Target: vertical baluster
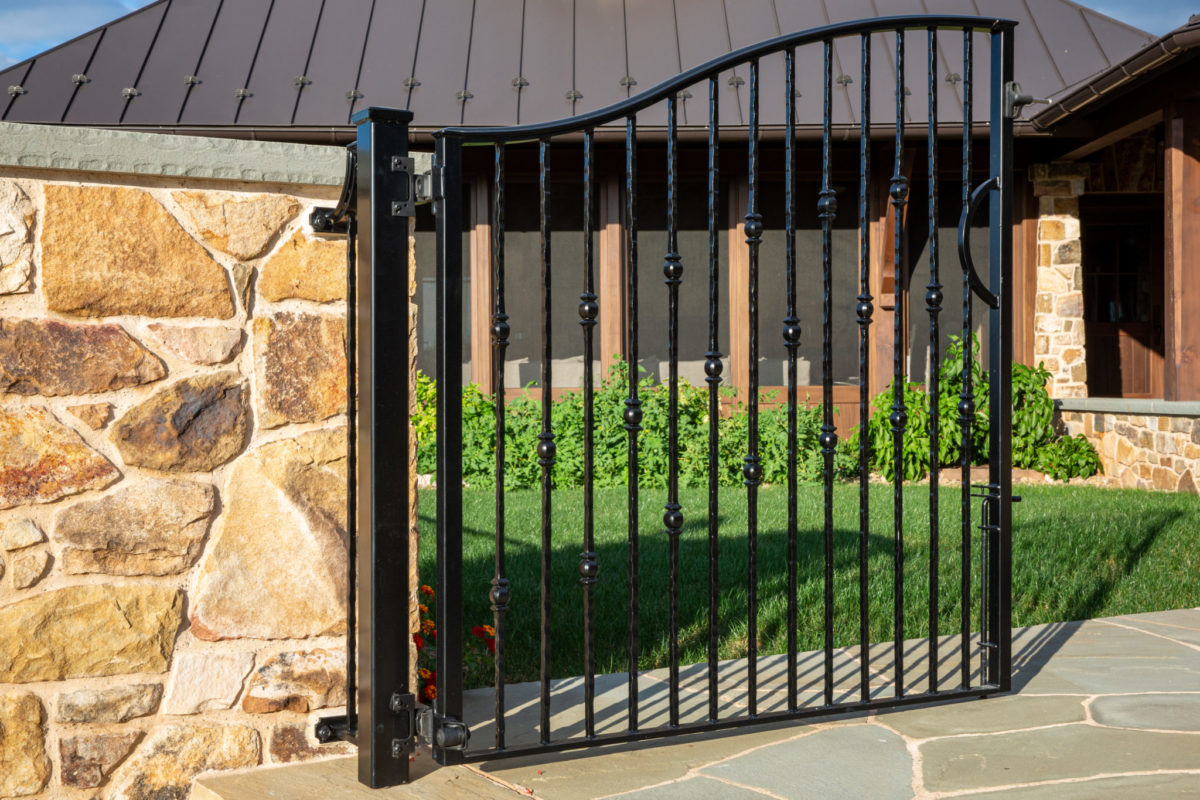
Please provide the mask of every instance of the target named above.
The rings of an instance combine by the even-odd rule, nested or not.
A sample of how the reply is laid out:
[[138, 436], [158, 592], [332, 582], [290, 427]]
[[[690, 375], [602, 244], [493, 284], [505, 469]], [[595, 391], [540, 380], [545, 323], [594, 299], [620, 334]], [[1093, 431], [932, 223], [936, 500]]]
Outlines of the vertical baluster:
[[943, 299], [942, 286], [939, 280], [938, 182], [937, 97], [937, 29], [929, 28], [928, 33], [928, 203], [929, 281], [927, 285], [926, 301], [929, 318], [929, 393], [930, 469], [929, 492], [930, 541], [929, 564], [929, 692], [937, 692], [938, 684], [939, 550], [939, 524], [940, 378], [939, 371], [941, 356], [939, 335], [939, 316]]
[[496, 456], [495, 531], [495, 570], [491, 585], [490, 596], [495, 634], [494, 685], [495, 747], [505, 749], [505, 680], [504, 675], [506, 638], [505, 621], [510, 595], [510, 586], [506, 575], [505, 552], [505, 411], [504, 362], [510, 331], [505, 310], [504, 258], [505, 149], [503, 144], [496, 144], [494, 154], [494, 191], [492, 213], [492, 259], [494, 303], [492, 332], [493, 348], [493, 380], [496, 392], [495, 411]]
[[579, 313], [583, 334], [584, 365], [583, 382], [584, 426], [584, 539], [579, 568], [580, 578], [583, 588], [585, 732], [588, 738], [595, 737], [595, 715], [594, 590], [598, 572], [598, 558], [594, 541], [594, 424], [593, 337], [599, 311], [594, 286], [594, 259], [592, 206], [593, 200], [594, 130], [585, 130], [583, 160], [584, 185], [583, 208], [584, 242], [584, 289], [580, 296]]
[[[963, 275], [962, 340], [963, 348], [962, 381], [958, 408], [961, 431], [961, 514], [962, 536], [960, 559], [961, 580], [961, 683], [963, 688], [970, 687], [970, 640], [971, 548], [972, 544], [971, 521], [971, 466], [973, 459], [972, 430], [974, 419], [974, 400], [972, 382], [973, 352], [972, 331], [972, 298], [969, 274], [964, 269]], [[971, 188], [973, 74], [973, 31], [969, 27], [963, 31], [963, 132], [962, 203], [964, 211], [969, 207]]]
[[904, 608], [903, 495], [904, 471], [902, 445], [907, 418], [904, 395], [906, 380], [904, 365], [903, 309], [904, 258], [904, 208], [908, 192], [907, 178], [903, 173], [903, 138], [905, 107], [904, 58], [904, 30], [896, 30], [895, 151], [894, 173], [891, 181], [890, 192], [894, 216], [893, 263], [894, 285], [894, 361], [893, 402], [890, 420], [893, 437], [894, 573], [894, 656], [896, 697], [904, 695]]
[[798, 708], [797, 688], [797, 603], [797, 548], [798, 526], [797, 512], [798, 490], [797, 461], [797, 349], [800, 342], [801, 328], [796, 314], [795, 181], [795, 49], [789, 49], [785, 55], [786, 91], [785, 112], [785, 259], [787, 308], [782, 330], [783, 340], [788, 353], [788, 443], [787, 466], [788, 473], [787, 544], [787, 683], [788, 709], [794, 710]]
[[744, 230], [748, 247], [749, 297], [749, 324], [748, 449], [743, 472], [748, 495], [748, 697], [748, 713], [752, 717], [757, 715], [757, 634], [758, 628], [757, 575], [758, 490], [763, 475], [758, 449], [759, 402], [758, 391], [758, 258], [763, 227], [762, 217], [759, 211], [758, 163], [759, 65], [757, 59], [750, 62], [749, 171], [748, 212], [745, 218]]
[[629, 116], [626, 127], [626, 245], [628, 321], [627, 340], [628, 394], [624, 416], [628, 439], [628, 556], [629, 562], [628, 649], [629, 673], [628, 722], [630, 731], [635, 732], [638, 727], [639, 596], [638, 587], [638, 500], [639, 496], [638, 441], [642, 412], [638, 389], [637, 219], [636, 214], [636, 116]]
[[678, 296], [683, 271], [677, 238], [677, 116], [676, 97], [671, 95], [668, 99], [667, 178], [667, 252], [664, 258], [663, 271], [668, 291], [668, 359], [669, 363], [668, 466], [668, 496], [663, 519], [669, 541], [669, 724], [675, 728], [679, 723], [679, 539], [684, 521], [678, 496], [679, 459], [678, 438]]
[[718, 562], [719, 540], [719, 455], [718, 424], [720, 408], [720, 387], [723, 369], [722, 353], [718, 350], [719, 276], [719, 239], [717, 217], [719, 210], [719, 92], [717, 77], [709, 78], [708, 161], [708, 217], [709, 345], [705, 363], [706, 382], [709, 386], [708, 523], [709, 563], [708, 677], [709, 719], [715, 721], [718, 715], [718, 680], [717, 667], [719, 636], [719, 573]]
[[868, 593], [869, 497], [869, 441], [866, 433], [870, 396], [869, 364], [870, 354], [869, 327], [872, 321], [873, 307], [870, 289], [870, 236], [868, 216], [870, 184], [870, 77], [871, 43], [869, 34], [861, 34], [861, 67], [860, 132], [859, 152], [860, 160], [859, 205], [860, 266], [860, 290], [857, 298], [856, 315], [860, 329], [859, 350], [859, 516], [860, 698], [865, 702], [870, 696], [869, 681], [870, 641]]
[[542, 352], [541, 389], [542, 429], [538, 436], [537, 454], [542, 471], [541, 570], [541, 686], [540, 718], [541, 742], [548, 745], [550, 739], [551, 600], [552, 536], [552, 472], [555, 461], [556, 447], [551, 420], [552, 392], [552, 373], [551, 278], [552, 268], [550, 219], [550, 142], [544, 139], [539, 142], [539, 213], [542, 277]]
[[822, 157], [822, 187], [818, 204], [818, 213], [822, 228], [822, 269], [823, 275], [822, 348], [823, 420], [819, 441], [824, 462], [824, 673], [825, 703], [829, 705], [833, 703], [833, 485], [833, 466], [838, 438], [833, 420], [832, 313], [832, 227], [837, 211], [836, 194], [830, 182], [832, 91], [832, 40], [824, 40], [823, 130]]

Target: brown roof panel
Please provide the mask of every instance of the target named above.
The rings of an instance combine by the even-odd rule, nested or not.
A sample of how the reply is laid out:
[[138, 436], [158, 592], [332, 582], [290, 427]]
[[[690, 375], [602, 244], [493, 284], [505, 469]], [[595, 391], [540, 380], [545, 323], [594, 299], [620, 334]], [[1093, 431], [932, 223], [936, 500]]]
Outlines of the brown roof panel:
[[1144, 32], [1089, 9], [1082, 9], [1082, 14], [1104, 55], [1107, 62], [1111, 65], [1119, 62], [1130, 54], [1129, 42], [1141, 38], [1147, 45], [1153, 38]]
[[81, 85], [69, 107], [63, 121], [70, 124], [109, 125], [118, 123], [129, 99], [125, 95], [125, 89], [135, 89], [145, 59], [151, 48], [167, 4], [160, 3], [146, 8], [144, 14], [132, 15], [121, 24], [110, 26], [98, 46], [87, 70], [87, 82]]
[[523, 44], [523, 73], [530, 83], [522, 92], [521, 105], [521, 123], [528, 123], [572, 115], [571, 93], [575, 76], [573, 52], [572, 4], [553, 0], [527, 0], [526, 5]]
[[[1092, 33], [1079, 8], [1070, 5], [1057, 3], [1042, 3], [1031, 6], [1039, 31], [1046, 40], [1047, 46], [1059, 72], [1067, 85], [1072, 85], [1111, 65]], [[1075, 35], [1069, 36], [1056, 35], [1061, 31], [1076, 31]]]
[[[359, 66], [368, 28], [373, 0], [337, 0], [336, 8], [331, 9], [328, 1], [313, 43], [306, 76], [311, 82], [300, 89], [299, 97], [292, 123], [298, 125], [316, 125], [345, 124], [349, 119], [351, 99], [347, 95], [357, 84]], [[338, 119], [337, 113], [339, 109], [345, 110], [345, 119]]]
[[[684, 71], [730, 51], [728, 30], [725, 21], [724, 4], [719, 0], [694, 0], [688, 3], [687, 13], [677, 14], [678, 37], [680, 57]], [[737, 126], [745, 123], [738, 100], [737, 89], [730, 86], [729, 81], [737, 76], [745, 80], [745, 69], [724, 72], [718, 78], [719, 102], [719, 123], [724, 126]], [[708, 114], [705, 109], [705, 116], [692, 124], [706, 124]], [[703, 94], [707, 97], [707, 86]]]
[[[467, 64], [472, 35], [472, 14], [473, 0], [431, 0], [425, 4], [421, 27], [423, 39], [430, 34], [418, 49], [414, 78], [421, 83], [412, 90], [410, 107], [419, 118], [449, 120], [448, 124], [459, 124], [463, 116], [463, 94], [465, 87]], [[394, 73], [390, 79], [394, 81], [400, 77]]]
[[[630, 96], [630, 87], [633, 94], [652, 85], [634, 72], [626, 60], [626, 24], [621, 5], [616, 3], [576, 3], [575, 8], [575, 87], [582, 95], [575, 104], [576, 114], [593, 111], [621, 101]], [[621, 84], [628, 75], [637, 83], [628, 88]], [[665, 49], [668, 44], [665, 40], [661, 46]]]
[[[727, 21], [732, 49], [737, 49], [779, 35], [779, 30], [772, 0], [726, 0], [727, 12]], [[782, 54], [762, 58], [759, 68], [760, 92], [760, 111], [771, 111], [760, 117], [760, 124], [768, 124], [768, 120], [783, 124], [784, 61]], [[737, 71], [747, 82], [734, 92], [738, 98], [743, 118], [748, 125], [749, 119], [749, 66]], [[823, 16], [815, 16], [807, 28], [824, 23]]]
[[[387, 2], [374, 1], [369, 33], [361, 57], [362, 64], [356, 89], [363, 97], [354, 98], [350, 106], [351, 115], [364, 107], [375, 106], [408, 108], [411, 95], [421, 88], [410, 89], [406, 82], [412, 76], [416, 58], [420, 55], [420, 35], [425, 28], [424, 9], [427, 4], [424, 0], [394, 0]], [[341, 106], [335, 106], [338, 113], [324, 112], [332, 124], [339, 124]], [[431, 36], [426, 45], [436, 50], [439, 46]]]
[[[271, 0], [225, 0], [220, 9], [203, 56], [196, 73], [199, 83], [191, 87], [184, 105], [180, 121], [184, 125], [218, 126], [234, 124], [239, 104], [238, 91], [247, 88], [246, 83], [271, 7]], [[286, 3], [276, 3], [276, 13], [287, 14]]]
[[[673, 77], [681, 71], [674, 13], [671, 4], [653, 3], [628, 3], [626, 31], [629, 73], [637, 82], [631, 94], [644, 90]], [[707, 119], [707, 86], [690, 88], [693, 98], [680, 103], [680, 124], [687, 122], [688, 113], [692, 114], [692, 122]]]
[[185, 78], [192, 74], [199, 60], [220, 0], [190, 0], [186, 3], [175, 0], [169, 6], [137, 87], [141, 95], [126, 107], [122, 123], [128, 125], [175, 125], [188, 88]]
[[299, 90], [297, 79], [306, 77], [307, 62], [324, 4], [324, 14], [333, 15], [337, 13], [335, 4], [314, 0], [290, 0], [285, 13], [272, 13], [263, 34], [256, 59], [246, 84], [251, 94], [242, 101], [236, 120], [237, 124], [254, 125], [291, 125]]
[[[105, 31], [100, 30], [39, 56], [32, 63], [32, 67], [21, 84], [25, 91], [11, 103], [4, 119], [11, 122], [29, 122], [60, 123], [75, 92], [76, 86], [71, 79], [74, 74], [85, 74], [94, 51]], [[114, 101], [120, 99], [119, 92]]]
[[464, 109], [464, 124], [516, 124], [519, 87], [515, 83], [521, 75], [522, 0], [488, 0], [476, 5], [474, 29], [466, 84], [473, 97], [466, 102]]

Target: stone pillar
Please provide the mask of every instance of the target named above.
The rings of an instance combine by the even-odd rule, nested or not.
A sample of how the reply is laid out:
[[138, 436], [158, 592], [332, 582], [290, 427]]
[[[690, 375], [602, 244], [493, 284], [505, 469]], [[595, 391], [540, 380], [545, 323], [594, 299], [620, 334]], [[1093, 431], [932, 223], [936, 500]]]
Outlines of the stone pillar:
[[1054, 398], [1087, 397], [1087, 383], [1081, 243], [1080, 238], [1079, 197], [1085, 190], [1085, 172], [1082, 166], [1070, 163], [1032, 165], [1030, 173], [1038, 203], [1036, 303], [1034, 317], [1035, 339], [1034, 346], [1035, 360], [1044, 364], [1052, 375], [1049, 393]]

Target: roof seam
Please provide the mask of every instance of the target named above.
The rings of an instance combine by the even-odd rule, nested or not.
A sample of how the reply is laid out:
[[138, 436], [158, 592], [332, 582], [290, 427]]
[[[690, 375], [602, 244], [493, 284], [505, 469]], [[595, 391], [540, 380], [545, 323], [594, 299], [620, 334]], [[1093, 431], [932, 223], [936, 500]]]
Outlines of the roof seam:
[[371, 0], [368, 12], [366, 27], [364, 32], [355, 76], [354, 85], [349, 97], [347, 120], [348, 125], [354, 113], [359, 99], [359, 88], [361, 81], [361, 75], [371, 31], [374, 12], [376, 7], [376, 0]]
[[[131, 86], [135, 88], [139, 86], [142, 76], [162, 30], [163, 26], [173, 4], [173, 0], [167, 0], [166, 7], [160, 16], [149, 46], [146, 51], [134, 81]], [[118, 119], [118, 124], [123, 122], [133, 100], [134, 96], [125, 97], [125, 102]]]
[[[247, 89], [250, 85], [252, 77], [267, 29], [268, 29], [276, 0], [270, 0], [267, 11], [257, 42], [246, 77], [241, 89]], [[233, 121], [236, 125], [246, 98], [246, 94], [239, 94]]]
[[1098, 37], [1095, 32], [1082, 8], [1078, 9], [1079, 16], [1105, 62], [1107, 68], [1111, 67], [1112, 63], [1100, 42]]
[[[22, 85], [27, 81], [30, 74], [37, 59], [33, 58], [27, 63], [25, 71], [18, 85]], [[4, 110], [3, 118], [6, 118], [19, 96], [20, 95], [12, 95]]]
[[[218, 0], [218, 4], [195, 66], [191, 72], [191, 76], [198, 75], [208, 49], [215, 28], [223, 10], [225, 0]], [[185, 93], [176, 118], [176, 125], [180, 124], [188, 102], [196, 84], [188, 82]]]
[[1053, 54], [1029, 5], [1028, 0], [1022, 0], [1022, 4], [1032, 23], [1032, 27], [1036, 34], [1039, 41], [1048, 57], [1061, 85], [1065, 85], [1067, 82], [1061, 71]]
[[[99, 30], [99, 34], [88, 58], [84, 65], [83, 72], [85, 75], [90, 69], [100, 45], [108, 29], [106, 27]], [[71, 94], [60, 116], [59, 123], [64, 122], [79, 92], [81, 85], [75, 84]]]
[[466, 55], [466, 61], [464, 69], [463, 86], [460, 96], [460, 125], [465, 124], [465, 109], [468, 99], [471, 57], [473, 46], [473, 41], [474, 25], [476, 14], [478, 0], [472, 0], [471, 11], [471, 17], [468, 30], [468, 39]]
[[[306, 79], [308, 73], [315, 44], [326, 4], [326, 0], [321, 0], [317, 16], [302, 73], [299, 77]], [[307, 84], [300, 82], [297, 86], [297, 91], [292, 113], [289, 119], [289, 124], [294, 124], [300, 102]]]
[[411, 80], [408, 87], [408, 94], [405, 109], [411, 109], [412, 96], [416, 83], [416, 77], [415, 72], [423, 30], [423, 24], [426, 7], [426, 0], [422, 0], [421, 12], [418, 24], [418, 29], [416, 43], [414, 46], [412, 67], [410, 71], [410, 76]]
[[522, 0], [521, 11], [521, 29], [519, 47], [518, 75], [516, 115], [516, 123], [520, 124], [521, 103], [524, 87], [520, 79], [524, 79], [524, 44], [527, 0]]

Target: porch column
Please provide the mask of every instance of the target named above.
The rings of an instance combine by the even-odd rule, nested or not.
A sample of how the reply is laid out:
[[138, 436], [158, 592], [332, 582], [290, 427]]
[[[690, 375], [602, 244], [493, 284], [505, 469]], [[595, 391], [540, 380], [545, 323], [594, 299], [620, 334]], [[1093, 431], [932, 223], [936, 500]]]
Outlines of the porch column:
[[1200, 102], [1193, 101], [1169, 106], [1165, 118], [1165, 246], [1164, 283], [1166, 291], [1166, 305], [1164, 384], [1165, 400], [1200, 401], [1200, 327], [1196, 318], [1200, 308]]
[[604, 178], [599, 184], [598, 261], [598, 290], [600, 345], [597, 355], [601, 378], [606, 375], [615, 358], [625, 354], [626, 309], [624, 288], [625, 280], [621, 220], [621, 179], [615, 175]]
[[729, 368], [728, 385], [738, 390], [740, 399], [744, 401], [750, 399], [746, 391], [749, 385], [749, 314], [748, 303], [749, 281], [749, 251], [744, 230], [745, 217], [748, 206], [748, 177], [736, 176], [729, 181], [728, 216], [728, 244], [729, 266], [727, 302], [730, 338], [727, 353]]
[[1031, 165], [1030, 174], [1038, 204], [1036, 295], [1034, 317], [1034, 361], [1043, 363], [1053, 377], [1048, 392], [1054, 398], [1088, 397], [1084, 319], [1084, 302], [1079, 210], [1079, 196], [1085, 192], [1085, 167], [1073, 162]]
[[485, 393], [493, 392], [493, 379], [491, 334], [492, 298], [490, 198], [489, 190], [490, 182], [484, 177], [477, 177], [471, 182], [466, 203], [470, 229], [469, 267], [470, 285], [470, 368], [471, 382], [478, 384]]

